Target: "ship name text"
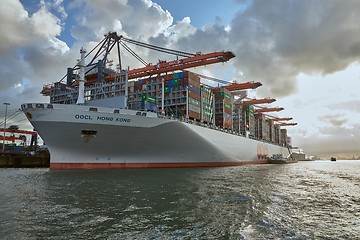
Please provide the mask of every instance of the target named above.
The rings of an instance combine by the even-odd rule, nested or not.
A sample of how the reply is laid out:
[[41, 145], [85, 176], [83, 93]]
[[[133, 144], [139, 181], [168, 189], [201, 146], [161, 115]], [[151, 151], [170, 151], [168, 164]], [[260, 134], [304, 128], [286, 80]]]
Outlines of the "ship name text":
[[[116, 117], [116, 118], [108, 116], [98, 116], [94, 119], [97, 121], [103, 121], [114, 122], [112, 121], [119, 122], [126, 122], [128, 123], [132, 120], [128, 118]], [[92, 116], [91, 115], [77, 114], [73, 117], [75, 117], [75, 119], [86, 120], [94, 120]]]

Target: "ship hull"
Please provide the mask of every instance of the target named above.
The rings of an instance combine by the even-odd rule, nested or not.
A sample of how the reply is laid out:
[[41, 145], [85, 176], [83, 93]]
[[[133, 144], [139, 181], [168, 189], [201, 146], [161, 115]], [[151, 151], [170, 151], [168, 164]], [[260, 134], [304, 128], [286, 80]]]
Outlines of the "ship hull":
[[274, 154], [280, 154], [287, 155], [288, 151], [285, 147], [256, 140], [218, 130], [179, 121], [154, 117], [136, 115], [137, 111], [127, 110], [120, 110], [120, 113], [114, 113], [112, 108], [102, 108], [95, 112], [89, 111], [89, 106], [67, 105], [50, 105], [54, 108], [37, 108], [35, 103], [30, 108], [25, 103], [22, 108], [29, 120], [45, 142], [50, 152], [50, 169], [101, 169], [124, 168], [151, 168], [174, 167], [200, 167], [233, 166], [248, 164], [260, 164], [267, 163], [266, 158]]

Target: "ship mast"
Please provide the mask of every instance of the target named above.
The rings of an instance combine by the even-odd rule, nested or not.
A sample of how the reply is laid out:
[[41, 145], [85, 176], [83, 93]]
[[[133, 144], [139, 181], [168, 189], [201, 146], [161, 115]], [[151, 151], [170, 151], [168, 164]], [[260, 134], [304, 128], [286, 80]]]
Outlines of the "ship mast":
[[77, 102], [78, 105], [82, 105], [84, 104], [84, 100], [85, 82], [85, 56], [86, 50], [83, 48], [81, 48], [80, 51], [81, 58], [78, 65], [79, 65], [80, 70], [79, 77], [79, 93], [78, 97]]

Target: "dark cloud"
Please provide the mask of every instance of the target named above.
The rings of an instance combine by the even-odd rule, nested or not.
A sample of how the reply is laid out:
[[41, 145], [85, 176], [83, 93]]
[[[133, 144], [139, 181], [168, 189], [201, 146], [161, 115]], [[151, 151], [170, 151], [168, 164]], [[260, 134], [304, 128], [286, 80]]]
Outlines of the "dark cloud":
[[342, 70], [358, 59], [360, 35], [359, 36], [360, 22], [358, 15], [360, 8], [360, 2], [356, 0], [341, 1], [337, 0], [306, 0], [298, 1], [278, 0], [268, 1], [254, 0], [246, 2], [250, 3], [245, 10], [238, 13], [231, 23], [230, 40], [237, 57], [234, 65], [250, 79], [265, 82], [264, 86], [261, 90], [263, 94], [278, 97], [290, 95], [296, 91], [296, 78], [298, 74], [303, 73], [311, 74], [316, 73], [327, 74]]

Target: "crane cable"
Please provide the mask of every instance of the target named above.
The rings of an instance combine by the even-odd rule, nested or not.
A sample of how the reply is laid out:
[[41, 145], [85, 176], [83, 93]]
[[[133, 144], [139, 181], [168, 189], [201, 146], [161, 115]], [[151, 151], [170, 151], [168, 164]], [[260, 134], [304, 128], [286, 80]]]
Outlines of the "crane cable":
[[137, 54], [127, 45], [124, 43], [120, 41], [121, 46], [123, 46], [125, 50], [126, 50], [133, 56], [143, 64], [146, 66], [149, 64], [144, 60]]
[[187, 57], [191, 57], [197, 55], [195, 54], [186, 52], [175, 50], [170, 49], [149, 44], [137, 41], [123, 37], [122, 36], [121, 40], [139, 46], [154, 50], [178, 56]]

